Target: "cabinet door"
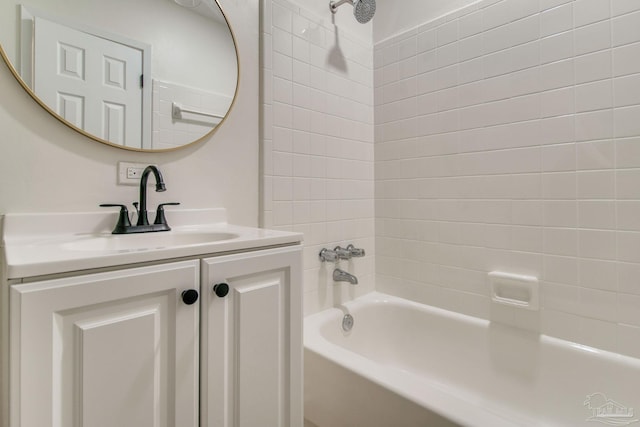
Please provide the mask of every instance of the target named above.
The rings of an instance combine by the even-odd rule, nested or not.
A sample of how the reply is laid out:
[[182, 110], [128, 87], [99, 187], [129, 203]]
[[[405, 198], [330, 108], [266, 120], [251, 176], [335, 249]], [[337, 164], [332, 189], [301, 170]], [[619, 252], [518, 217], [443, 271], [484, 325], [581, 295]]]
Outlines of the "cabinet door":
[[137, 268], [13, 286], [10, 291], [11, 388], [10, 427], [196, 427], [198, 422], [199, 304], [185, 305], [180, 294], [187, 289], [199, 289], [199, 261], [189, 261], [156, 266]]
[[[297, 247], [226, 256], [203, 260], [202, 268], [201, 405], [201, 427], [301, 427], [303, 422], [302, 411], [302, 296], [301, 249]], [[226, 296], [218, 297], [212, 287], [221, 283], [227, 283], [230, 290]]]

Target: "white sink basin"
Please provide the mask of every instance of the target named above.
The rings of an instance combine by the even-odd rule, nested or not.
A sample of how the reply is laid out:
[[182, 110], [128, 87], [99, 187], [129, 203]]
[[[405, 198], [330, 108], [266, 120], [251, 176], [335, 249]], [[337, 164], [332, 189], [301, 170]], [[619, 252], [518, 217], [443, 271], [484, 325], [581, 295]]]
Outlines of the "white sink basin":
[[169, 231], [167, 232], [161, 232], [119, 235], [89, 235], [85, 237], [80, 237], [75, 240], [62, 244], [61, 248], [66, 250], [77, 251], [98, 251], [105, 252], [114, 251], [118, 252], [127, 251], [136, 251], [177, 247], [191, 245], [198, 245], [235, 239], [239, 237], [239, 234], [224, 232], [187, 232]]
[[1, 234], [0, 239], [0, 258], [4, 257], [6, 269], [3, 273], [10, 279], [18, 279], [84, 270], [191, 257], [210, 256], [237, 251], [285, 245], [299, 244], [302, 239], [302, 234], [281, 231], [231, 225], [227, 223], [225, 209], [215, 209], [170, 210], [171, 231], [121, 235], [113, 235], [111, 232], [119, 213], [106, 211], [79, 213], [17, 214], [0, 215]]

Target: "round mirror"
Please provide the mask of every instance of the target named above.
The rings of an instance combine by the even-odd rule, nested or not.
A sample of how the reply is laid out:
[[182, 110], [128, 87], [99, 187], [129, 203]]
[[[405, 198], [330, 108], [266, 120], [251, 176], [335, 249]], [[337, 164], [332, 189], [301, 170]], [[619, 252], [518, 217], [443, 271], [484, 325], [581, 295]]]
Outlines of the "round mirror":
[[238, 60], [233, 34], [216, 0], [25, 0], [2, 0], [0, 6], [0, 52], [19, 82], [39, 104], [61, 121], [96, 141], [136, 151], [160, 151], [173, 149], [198, 141], [213, 131], [224, 120], [234, 100], [238, 81]]

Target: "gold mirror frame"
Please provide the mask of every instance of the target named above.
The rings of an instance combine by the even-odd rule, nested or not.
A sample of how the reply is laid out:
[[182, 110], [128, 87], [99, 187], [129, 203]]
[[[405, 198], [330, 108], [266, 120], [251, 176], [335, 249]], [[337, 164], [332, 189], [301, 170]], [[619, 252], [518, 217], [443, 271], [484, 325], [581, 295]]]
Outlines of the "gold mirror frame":
[[54, 111], [38, 97], [22, 78], [5, 51], [1, 42], [0, 44], [0, 55], [10, 71], [19, 84], [31, 97], [39, 105], [52, 116], [60, 122], [77, 132], [94, 141], [113, 147], [129, 151], [151, 153], [171, 152], [197, 144], [211, 137], [224, 123], [233, 109], [236, 102], [240, 84], [240, 63], [238, 46], [236, 37], [230, 22], [219, 1], [220, 0], [213, 0], [217, 6], [225, 21], [231, 37], [234, 46], [236, 61], [236, 86], [234, 91], [233, 98], [224, 116], [218, 124], [198, 139], [180, 146], [164, 149], [145, 149], [125, 146], [108, 141], [90, 133], [74, 125], [66, 120]]

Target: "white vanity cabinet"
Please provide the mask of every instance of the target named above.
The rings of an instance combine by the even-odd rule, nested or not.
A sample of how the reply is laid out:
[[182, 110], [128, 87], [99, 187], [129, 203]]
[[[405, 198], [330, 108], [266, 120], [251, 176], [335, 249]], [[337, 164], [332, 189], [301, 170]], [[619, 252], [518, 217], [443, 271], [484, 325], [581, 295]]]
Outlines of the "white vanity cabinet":
[[15, 285], [10, 287], [10, 427], [23, 427], [162, 427], [166, 426], [197, 427], [199, 400], [199, 303], [188, 305], [182, 299], [183, 291], [199, 289], [199, 261], [193, 260]]
[[299, 427], [303, 426], [302, 401], [302, 295], [301, 249], [297, 246], [202, 259], [201, 291], [201, 427]]
[[118, 213], [95, 212], [70, 214], [9, 214], [0, 218], [0, 427], [303, 427], [302, 378], [302, 234], [226, 224], [224, 209], [197, 209], [171, 212], [172, 231], [115, 236], [111, 232]]

